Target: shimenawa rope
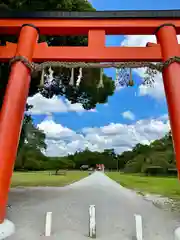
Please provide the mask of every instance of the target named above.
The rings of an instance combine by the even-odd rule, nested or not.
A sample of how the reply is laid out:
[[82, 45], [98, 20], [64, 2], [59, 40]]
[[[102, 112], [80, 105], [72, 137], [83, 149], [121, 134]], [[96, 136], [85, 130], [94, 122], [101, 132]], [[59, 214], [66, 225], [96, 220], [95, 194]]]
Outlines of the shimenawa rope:
[[[70, 85], [74, 85], [74, 69], [76, 68], [80, 68], [79, 73], [77, 84], [77, 86], [79, 86], [82, 76], [82, 69], [85, 68], [101, 68], [99, 69], [108, 68], [115, 68], [117, 69], [116, 74], [116, 81], [120, 81], [119, 77], [120, 69], [125, 69], [130, 68], [128, 69], [137, 68], [148, 68], [148, 73], [153, 76], [158, 72], [162, 72], [164, 68], [168, 67], [171, 64], [175, 62], [180, 63], [180, 57], [176, 56], [172, 57], [167, 60], [163, 62], [156, 63], [146, 62], [119, 62], [103, 63], [71, 62], [49, 61], [41, 63], [37, 63], [31, 62], [29, 60], [22, 56], [15, 56], [10, 60], [9, 64], [11, 65], [14, 63], [19, 61], [23, 63], [26, 67], [30, 69], [31, 73], [36, 72], [42, 72], [41, 83], [43, 82], [44, 70], [48, 68], [52, 76], [52, 68], [57, 68], [55, 67], [63, 68], [67, 68], [71, 69], [71, 74]], [[100, 77], [100, 81], [98, 85], [99, 88], [104, 86], [103, 85], [103, 70], [100, 71], [101, 76]], [[131, 74], [131, 70], [130, 73], [130, 78], [132, 78]], [[135, 85], [131, 83], [132, 86]], [[130, 79], [131, 81], [132, 83], [132, 79]]]

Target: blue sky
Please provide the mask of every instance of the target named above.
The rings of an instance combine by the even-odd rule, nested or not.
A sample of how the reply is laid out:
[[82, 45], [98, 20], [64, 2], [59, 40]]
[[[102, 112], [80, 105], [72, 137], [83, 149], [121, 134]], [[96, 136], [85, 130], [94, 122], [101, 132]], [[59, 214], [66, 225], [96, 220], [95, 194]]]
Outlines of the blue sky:
[[147, 1], [141, 0], [130, 0], [126, 1], [112, 0], [111, 1], [107, 0], [91, 0], [92, 5], [98, 10], [152, 10], [175, 9], [179, 9], [180, 7], [180, 2], [177, 0], [166, 1], [160, 0], [156, 1], [152, 0]]
[[[79, 105], [74, 109], [70, 104], [63, 100], [54, 99], [48, 102], [39, 96], [29, 100], [34, 106], [33, 118], [36, 125], [47, 133], [47, 141], [50, 145], [48, 154], [53, 155], [64, 155], [68, 152], [72, 152], [78, 149], [84, 149], [80, 145], [87, 146], [91, 146], [90, 149], [94, 150], [113, 147], [118, 145], [117, 149], [118, 153], [130, 148], [127, 146], [132, 146], [138, 142], [147, 143], [158, 137], [162, 137], [168, 130], [169, 124], [167, 116], [167, 106], [164, 93], [161, 76], [157, 76], [157, 83], [154, 88], [148, 89], [138, 86], [142, 79], [142, 72], [134, 71], [133, 78], [136, 82], [136, 86], [121, 89], [108, 99], [108, 104], [102, 105], [98, 105], [95, 112], [91, 112], [83, 111]], [[147, 1], [141, 0], [130, 0], [126, 1], [112, 0], [91, 0], [92, 5], [98, 10], [146, 10], [180, 9], [180, 2], [176, 0], [166, 1], [161, 0], [157, 1], [151, 0]], [[152, 36], [143, 36], [139, 38], [138, 36], [107, 36], [106, 41], [106, 45], [111, 46], [120, 46], [124, 40], [128, 46], [134, 44], [142, 45], [142, 41], [145, 47], [146, 41], [151, 41]], [[109, 68], [105, 73], [115, 79], [115, 71]], [[132, 126], [137, 136], [135, 141], [132, 136], [128, 132]], [[120, 144], [121, 140], [127, 137], [125, 149], [124, 144]], [[127, 136], [123, 135], [121, 129], [127, 129]], [[69, 137], [70, 131], [75, 138]], [[108, 135], [111, 130], [114, 134], [111, 139], [112, 133]], [[131, 138], [131, 145], [127, 140]], [[52, 145], [50, 139], [54, 141]], [[65, 139], [63, 134], [66, 134]], [[106, 142], [108, 138], [109, 143]], [[63, 106], [64, 103], [67, 107]], [[114, 140], [116, 143], [114, 146]]]

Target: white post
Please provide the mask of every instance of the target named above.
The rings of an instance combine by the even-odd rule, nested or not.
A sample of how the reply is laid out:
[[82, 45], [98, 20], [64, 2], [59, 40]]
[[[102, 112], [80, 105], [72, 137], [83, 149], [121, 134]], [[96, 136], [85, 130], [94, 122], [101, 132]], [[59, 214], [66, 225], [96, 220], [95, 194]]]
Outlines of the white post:
[[102, 166], [102, 172], [104, 172], [104, 168], [105, 168], [103, 163]]
[[6, 219], [5, 219], [3, 223], [0, 224], [0, 239], [3, 240], [8, 237], [15, 233], [15, 225], [10, 221]]
[[95, 205], [90, 205], [89, 210], [89, 237], [94, 238], [96, 238], [96, 221], [95, 214], [96, 216], [95, 211]]
[[51, 237], [51, 233], [52, 219], [52, 212], [47, 212], [46, 215], [45, 230], [45, 236], [49, 237], [50, 235]]
[[136, 230], [136, 240], [143, 240], [142, 224], [142, 219], [141, 215], [136, 215], [135, 213], [134, 217], [135, 216]]
[[175, 230], [174, 235], [174, 240], [180, 240], [180, 227], [179, 227]]

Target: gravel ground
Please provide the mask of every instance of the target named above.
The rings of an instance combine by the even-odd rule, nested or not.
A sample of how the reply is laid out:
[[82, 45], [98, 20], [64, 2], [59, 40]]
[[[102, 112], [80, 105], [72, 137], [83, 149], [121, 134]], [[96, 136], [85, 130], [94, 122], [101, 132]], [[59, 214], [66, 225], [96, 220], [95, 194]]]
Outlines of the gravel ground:
[[44, 187], [12, 189], [9, 195], [9, 203], [13, 207], [8, 209], [8, 219], [14, 222], [16, 226], [16, 233], [8, 239], [13, 240], [37, 240], [46, 239], [43, 235], [45, 227], [45, 213], [49, 211], [52, 212], [53, 219], [52, 228], [52, 236], [47, 239], [68, 240], [88, 240], [88, 211], [89, 205], [96, 204], [96, 213], [97, 235], [97, 240], [135, 240], [135, 221], [134, 214], [141, 214], [143, 221], [143, 230], [144, 240], [173, 240], [173, 233], [176, 227], [180, 226], [180, 220], [169, 211], [165, 211], [154, 206], [151, 201], [146, 201], [143, 197], [130, 190], [124, 188], [112, 180], [102, 173], [97, 172], [82, 180], [63, 188]]

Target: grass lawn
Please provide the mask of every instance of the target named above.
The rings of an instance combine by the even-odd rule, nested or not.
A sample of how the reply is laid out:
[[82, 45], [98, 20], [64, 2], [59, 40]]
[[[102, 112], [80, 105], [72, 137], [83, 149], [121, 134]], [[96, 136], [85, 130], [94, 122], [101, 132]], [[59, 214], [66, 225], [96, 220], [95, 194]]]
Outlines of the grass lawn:
[[126, 174], [115, 172], [110, 172], [106, 174], [112, 179], [119, 183], [123, 186], [127, 188], [136, 190], [143, 194], [144, 193], [149, 193], [158, 194], [180, 200], [180, 182], [177, 178], [159, 177], [149, 177], [134, 175]]
[[[106, 173], [109, 177], [119, 183], [126, 188], [133, 189], [143, 194], [146, 193], [151, 193], [158, 194], [180, 200], [180, 183], [177, 178], [153, 177], [147, 177], [143, 176], [126, 174], [115, 172]], [[78, 171], [67, 171], [65, 176], [61, 175], [56, 176], [54, 175], [49, 175], [48, 171], [44, 172], [14, 172], [13, 174], [11, 187], [15, 187], [46, 186], [64, 186], [70, 184], [79, 180], [87, 176], [88, 176], [88, 172]]]
[[67, 171], [65, 176], [61, 175], [56, 176], [54, 175], [49, 175], [49, 172], [14, 172], [13, 175], [12, 180], [11, 187], [19, 187], [42, 186], [64, 186], [70, 184], [79, 180], [87, 176], [88, 176], [88, 172], [74, 171]]

